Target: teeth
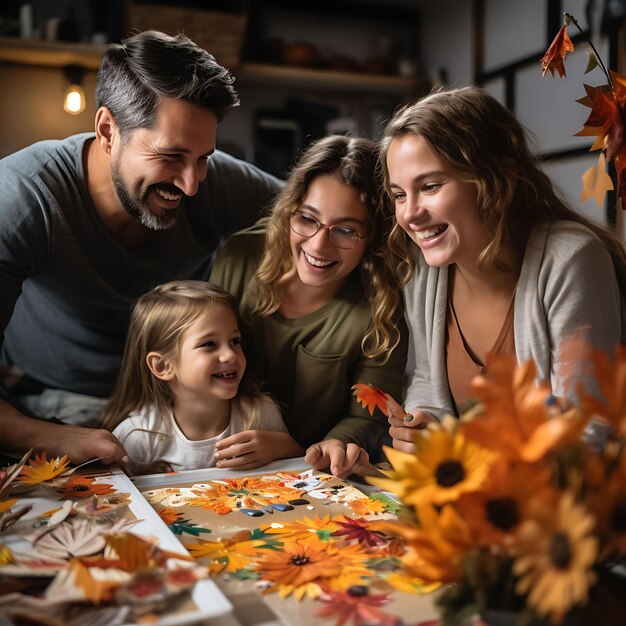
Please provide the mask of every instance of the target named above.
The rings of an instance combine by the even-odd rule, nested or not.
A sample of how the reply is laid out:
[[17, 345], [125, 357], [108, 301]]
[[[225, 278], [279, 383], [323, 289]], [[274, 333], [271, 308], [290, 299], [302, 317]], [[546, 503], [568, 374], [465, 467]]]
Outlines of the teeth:
[[426, 240], [435, 237], [446, 229], [446, 225], [442, 225], [430, 230], [416, 231], [416, 235], [418, 239], [422, 240]]
[[161, 189], [156, 189], [158, 190], [155, 190], [158, 195], [166, 200], [177, 200], [181, 198], [182, 194], [178, 193], [179, 194], [175, 194]]
[[324, 268], [329, 266], [335, 262], [331, 261], [323, 261], [316, 259], [305, 252], [303, 251], [306, 259], [310, 264], [316, 267]]
[[228, 380], [235, 378], [236, 374], [235, 372], [221, 372], [223, 373], [218, 373], [214, 374], [215, 377], [219, 378], [230, 379]]

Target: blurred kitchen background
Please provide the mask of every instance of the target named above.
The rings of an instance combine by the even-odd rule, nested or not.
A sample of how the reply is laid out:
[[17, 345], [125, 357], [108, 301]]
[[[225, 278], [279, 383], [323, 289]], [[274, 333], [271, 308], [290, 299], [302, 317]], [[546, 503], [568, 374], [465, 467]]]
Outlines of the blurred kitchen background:
[[[167, 0], [2, 0], [0, 4], [0, 158], [39, 139], [58, 138], [93, 129], [95, 77], [104, 46], [134, 31], [150, 28], [187, 34], [233, 71], [242, 104], [220, 124], [218, 147], [283, 177], [302, 148], [325, 133], [336, 132], [378, 138], [394, 109], [436, 89], [480, 83], [517, 113], [534, 138], [536, 150], [544, 159], [544, 168], [576, 209], [598, 221], [621, 222], [621, 212], [615, 215], [613, 196], [601, 210], [592, 200], [580, 204], [581, 174], [597, 160], [597, 153], [589, 154], [590, 139], [572, 136], [581, 128], [590, 110], [574, 102], [584, 95], [583, 82], [594, 86], [605, 82], [599, 69], [584, 76], [587, 61], [586, 46], [569, 27], [576, 50], [566, 61], [567, 78], [541, 77], [540, 59], [562, 24], [563, 10], [573, 14], [592, 37], [607, 66], [624, 71], [624, 0], [337, 0]], [[69, 84], [80, 85], [86, 100], [73, 115], [63, 108]]]

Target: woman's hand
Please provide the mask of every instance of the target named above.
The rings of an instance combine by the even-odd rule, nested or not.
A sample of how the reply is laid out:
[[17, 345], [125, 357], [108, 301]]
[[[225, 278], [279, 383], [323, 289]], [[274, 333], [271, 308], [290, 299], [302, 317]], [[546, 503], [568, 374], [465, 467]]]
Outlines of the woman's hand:
[[306, 450], [305, 461], [315, 469], [324, 470], [329, 469], [334, 476], [345, 478], [351, 474], [364, 475], [378, 474], [378, 472], [370, 462], [368, 454], [364, 449], [353, 443], [345, 443], [336, 439], [330, 439], [314, 444]]
[[424, 411], [419, 410], [412, 414], [406, 414], [402, 416], [396, 415], [391, 415], [388, 419], [390, 426], [389, 433], [393, 441], [393, 447], [404, 452], [415, 453], [414, 435], [416, 429], [422, 429], [426, 427], [428, 423], [437, 421], [435, 417]]
[[214, 456], [216, 463], [216, 467], [240, 470], [247, 470], [257, 468], [279, 459], [303, 456], [304, 450], [289, 434], [284, 432], [257, 430], [247, 430], [228, 437], [216, 443]]

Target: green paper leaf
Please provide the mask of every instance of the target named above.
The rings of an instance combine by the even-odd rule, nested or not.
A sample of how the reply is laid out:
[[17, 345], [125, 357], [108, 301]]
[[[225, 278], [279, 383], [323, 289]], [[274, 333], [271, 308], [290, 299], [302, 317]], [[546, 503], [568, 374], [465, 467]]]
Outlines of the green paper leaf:
[[399, 513], [403, 506], [398, 502], [389, 496], [381, 492], [375, 492], [369, 495], [370, 500], [376, 500], [382, 502], [385, 506], [385, 511], [389, 513], [395, 514]]
[[249, 569], [243, 568], [238, 570], [230, 576], [234, 579], [243, 581], [252, 580], [257, 580], [261, 577], [259, 573]]

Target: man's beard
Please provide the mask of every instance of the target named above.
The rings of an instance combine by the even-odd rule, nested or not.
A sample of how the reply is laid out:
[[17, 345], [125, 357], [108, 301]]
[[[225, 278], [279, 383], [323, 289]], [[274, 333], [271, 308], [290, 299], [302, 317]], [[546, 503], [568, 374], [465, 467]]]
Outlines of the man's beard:
[[[117, 163], [111, 165], [111, 174], [115, 191], [123, 207], [129, 215], [145, 227], [156, 231], [169, 229], [175, 225], [178, 215], [178, 209], [173, 209], [166, 211], [163, 215], [159, 216], [152, 213], [147, 204], [146, 200], [150, 187], [136, 196], [133, 196], [121, 177]], [[180, 190], [171, 186], [162, 185], [164, 188], [169, 187], [172, 192], [175, 188], [175, 193], [180, 193]]]

